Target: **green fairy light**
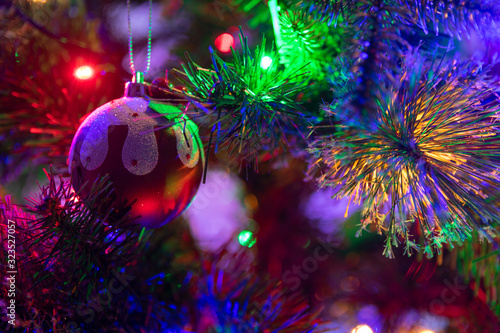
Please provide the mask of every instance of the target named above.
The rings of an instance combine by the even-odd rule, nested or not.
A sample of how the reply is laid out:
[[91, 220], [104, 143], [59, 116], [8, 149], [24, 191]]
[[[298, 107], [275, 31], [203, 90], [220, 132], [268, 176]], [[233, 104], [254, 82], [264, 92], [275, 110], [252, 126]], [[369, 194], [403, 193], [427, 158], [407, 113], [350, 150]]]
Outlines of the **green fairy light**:
[[262, 69], [267, 70], [271, 65], [273, 61], [273, 59], [272, 58], [268, 56], [263, 56], [265, 57], [262, 57], [260, 65]]
[[240, 233], [238, 237], [238, 238], [240, 245], [250, 248], [256, 243], [256, 240], [253, 233], [251, 231], [245, 230], [241, 232]]

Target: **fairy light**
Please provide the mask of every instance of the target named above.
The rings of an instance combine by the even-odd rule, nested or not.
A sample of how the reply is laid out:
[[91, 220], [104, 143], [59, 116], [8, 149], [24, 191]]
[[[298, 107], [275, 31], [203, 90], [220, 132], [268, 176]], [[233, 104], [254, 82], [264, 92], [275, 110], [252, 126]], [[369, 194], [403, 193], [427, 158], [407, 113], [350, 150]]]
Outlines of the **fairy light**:
[[91, 78], [92, 77], [93, 77], [94, 72], [92, 68], [89, 66], [82, 66], [78, 68], [77, 68], [74, 73], [75, 77], [81, 80], [86, 80]]
[[350, 332], [353, 333], [373, 333], [373, 330], [367, 325], [360, 325], [356, 327]]
[[419, 333], [436, 333], [434, 331], [430, 330], [424, 330]]
[[252, 232], [247, 230], [245, 230], [239, 233], [238, 239], [239, 243], [243, 246], [250, 248], [256, 243], [256, 240]]
[[267, 70], [271, 65], [273, 61], [273, 59], [272, 58], [268, 56], [263, 56], [265, 57], [262, 57], [260, 65], [262, 69]]
[[231, 51], [231, 47], [234, 47], [235, 43], [234, 38], [231, 34], [225, 33], [223, 33], [216, 38], [215, 43], [216, 48], [221, 52], [226, 53], [230, 52]]

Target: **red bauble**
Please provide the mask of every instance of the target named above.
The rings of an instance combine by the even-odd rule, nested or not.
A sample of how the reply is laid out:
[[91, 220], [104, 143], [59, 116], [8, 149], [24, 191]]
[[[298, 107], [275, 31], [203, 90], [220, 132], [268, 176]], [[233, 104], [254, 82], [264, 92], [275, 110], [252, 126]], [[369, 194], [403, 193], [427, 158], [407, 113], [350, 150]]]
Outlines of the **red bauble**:
[[159, 227], [180, 215], [188, 206], [196, 193], [202, 178], [204, 159], [202, 145], [196, 125], [184, 115], [176, 106], [154, 103], [143, 97], [124, 97], [110, 102], [98, 108], [82, 123], [72, 142], [69, 159], [69, 168], [72, 175], [72, 185], [81, 196], [88, 195], [92, 185], [98, 177], [108, 174], [113, 184], [115, 195], [119, 203], [136, 201], [131, 210], [132, 216], [140, 216], [136, 223], [148, 228]]

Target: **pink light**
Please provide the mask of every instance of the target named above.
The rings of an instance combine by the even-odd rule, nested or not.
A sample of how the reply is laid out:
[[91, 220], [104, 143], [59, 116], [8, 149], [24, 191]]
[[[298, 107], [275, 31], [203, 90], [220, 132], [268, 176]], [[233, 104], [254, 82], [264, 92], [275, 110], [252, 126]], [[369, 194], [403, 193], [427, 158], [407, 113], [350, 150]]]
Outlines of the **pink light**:
[[89, 79], [93, 76], [94, 72], [92, 68], [88, 66], [82, 66], [78, 68], [77, 68], [74, 74], [75, 76], [76, 77], [81, 80], [85, 80]]
[[216, 38], [215, 43], [216, 48], [220, 51], [224, 53], [227, 53], [231, 51], [231, 47], [234, 47], [234, 40], [233, 36], [227, 33], [223, 33]]

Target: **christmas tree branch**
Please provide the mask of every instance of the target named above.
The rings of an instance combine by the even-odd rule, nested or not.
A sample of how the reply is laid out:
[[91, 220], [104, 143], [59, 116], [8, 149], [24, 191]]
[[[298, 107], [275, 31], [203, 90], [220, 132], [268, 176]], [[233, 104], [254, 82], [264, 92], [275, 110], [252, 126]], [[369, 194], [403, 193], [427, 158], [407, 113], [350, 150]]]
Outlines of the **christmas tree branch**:
[[[242, 55], [233, 49], [233, 63], [226, 63], [211, 49], [212, 61], [212, 70], [200, 68], [188, 57], [188, 63], [184, 68], [184, 74], [188, 79], [187, 84], [193, 87], [190, 91], [199, 102], [209, 106], [207, 110], [211, 116], [217, 117], [213, 124], [212, 132], [215, 138], [215, 151], [225, 148], [230, 156], [240, 161], [246, 160], [257, 165], [258, 154], [263, 153], [274, 154], [279, 148], [286, 149], [286, 136], [290, 134], [300, 137], [300, 129], [305, 121], [302, 109], [295, 99], [305, 84], [300, 79], [304, 74], [300, 73], [301, 68], [289, 68], [285, 70], [279, 69], [279, 57], [274, 48], [267, 50], [264, 39], [261, 47], [252, 54], [244, 36], [241, 33]], [[269, 67], [262, 65], [266, 59], [270, 62]]]
[[431, 28], [437, 36], [442, 30], [449, 35], [453, 35], [461, 39], [464, 34], [469, 38], [472, 31], [475, 31], [481, 35], [498, 33], [498, 24], [500, 24], [500, 3], [495, 0], [399, 0], [395, 0], [396, 3], [409, 9], [410, 14], [409, 18], [427, 34]]
[[[494, 120], [498, 111], [495, 93], [497, 89], [488, 75], [488, 70], [475, 63], [460, 63], [456, 60], [448, 60], [452, 64], [428, 61], [423, 57], [410, 54], [406, 56], [404, 71], [398, 78], [400, 84], [386, 92], [380, 92], [381, 99], [377, 107], [377, 116], [372, 118], [372, 131], [360, 131], [338, 124], [336, 132], [316, 139], [311, 145], [310, 151], [313, 155], [312, 172], [319, 168], [323, 171], [318, 180], [320, 186], [338, 187], [337, 197], [349, 197], [356, 202], [364, 202], [362, 230], [369, 224], [374, 224], [379, 232], [388, 235], [386, 254], [392, 257], [392, 246], [397, 246], [399, 236], [406, 242], [408, 251], [417, 246], [408, 237], [409, 224], [418, 223], [424, 236], [424, 252], [430, 257], [434, 251], [440, 253], [444, 243], [461, 242], [468, 238], [473, 230], [478, 230], [485, 238], [492, 239], [495, 235], [495, 228], [498, 224], [499, 208], [489, 202], [498, 198], [497, 190], [500, 186], [497, 176], [500, 152], [499, 132]], [[332, 110], [336, 116], [341, 109]]]

